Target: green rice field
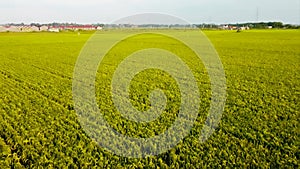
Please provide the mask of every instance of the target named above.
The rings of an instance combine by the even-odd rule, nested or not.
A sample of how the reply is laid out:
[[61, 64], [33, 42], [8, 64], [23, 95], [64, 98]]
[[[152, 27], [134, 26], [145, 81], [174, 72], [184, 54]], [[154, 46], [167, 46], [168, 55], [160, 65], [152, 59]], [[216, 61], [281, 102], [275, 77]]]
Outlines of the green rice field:
[[[172, 149], [160, 155], [143, 158], [129, 158], [115, 155], [95, 143], [81, 126], [74, 107], [72, 92], [72, 82], [75, 65], [78, 57], [84, 45], [94, 32], [70, 32], [50, 33], [46, 32], [36, 33], [0, 33], [0, 168], [206, 168], [299, 168], [300, 162], [300, 103], [300, 30], [251, 30], [239, 32], [229, 31], [207, 30], [203, 31], [213, 44], [221, 59], [226, 76], [227, 96], [225, 107], [221, 121], [217, 129], [206, 142], [202, 143], [198, 140], [210, 103], [210, 95], [209, 78], [201, 61], [196, 61], [188, 57], [184, 59], [191, 68], [197, 80], [201, 99], [198, 117], [189, 135]], [[119, 132], [128, 136], [145, 138], [154, 136], [166, 130], [172, 123], [176, 117], [178, 111], [179, 97], [179, 90], [174, 81], [167, 73], [156, 70], [149, 70], [136, 76], [131, 84], [130, 91], [131, 102], [138, 110], [147, 110], [151, 106], [148, 96], [150, 91], [156, 88], [162, 88], [169, 100], [164, 114], [157, 120], [148, 124], [137, 124], [123, 118], [111, 104], [110, 87], [112, 75], [120, 61], [120, 56], [138, 44], [142, 46], [153, 45], [162, 46], [178, 54], [183, 46], [178, 43], [172, 43], [168, 40], [159, 41], [156, 36], [141, 35], [131, 41], [124, 41], [122, 51], [117, 48], [104, 59], [98, 70], [96, 81], [96, 89], [97, 103], [110, 125]], [[101, 33], [113, 37], [124, 32], [115, 30], [101, 31]], [[190, 34], [199, 33], [194, 30], [171, 30]]]

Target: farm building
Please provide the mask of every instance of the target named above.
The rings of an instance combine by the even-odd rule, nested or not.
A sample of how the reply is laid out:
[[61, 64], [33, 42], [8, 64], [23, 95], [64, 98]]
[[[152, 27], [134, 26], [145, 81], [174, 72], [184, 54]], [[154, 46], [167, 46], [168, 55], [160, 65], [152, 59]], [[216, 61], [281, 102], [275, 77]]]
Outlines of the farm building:
[[236, 26], [229, 26], [229, 30], [237, 30], [239, 28]]
[[19, 27], [19, 30], [22, 32], [35, 32], [39, 31], [39, 27], [33, 26], [23, 26]]
[[36, 31], [40, 31], [40, 28], [36, 26], [31, 26], [31, 31], [38, 32]]
[[95, 30], [103, 30], [103, 27], [99, 26], [95, 28], [97, 29]]
[[12, 32], [20, 32], [20, 28], [15, 26], [8, 26], [7, 29], [7, 31]]
[[83, 25], [81, 26], [69, 26], [65, 27], [65, 30], [77, 30], [75, 31], [82, 30], [96, 30], [96, 27], [95, 27], [91, 25]]
[[35, 32], [44, 31], [55, 32], [59, 32], [63, 30], [71, 30], [75, 31], [84, 30], [102, 30], [102, 27], [98, 26], [88, 25], [77, 25], [71, 26], [73, 25], [67, 26], [54, 26], [48, 27], [50, 26], [45, 26], [45, 25], [40, 27], [27, 25], [23, 25], [25, 26], [0, 26], [0, 32], [7, 32], [5, 31], [14, 32]]
[[86, 30], [96, 30], [96, 27], [95, 27], [91, 25], [86, 25], [82, 26], [79, 26], [79, 29]]
[[[77, 26], [64, 26], [54, 27], [57, 28], [61, 30], [72, 30], [76, 31], [81, 30], [95, 30], [98, 28], [91, 25], [79, 25], [81, 26], [75, 25]], [[53, 26], [52, 28], [54, 28]]]
[[41, 26], [39, 30], [42, 31], [48, 31], [49, 27], [47, 26]]
[[227, 30], [248, 30], [251, 28], [248, 26], [243, 26], [241, 27], [229, 25], [222, 25], [218, 28], [220, 29]]
[[229, 25], [221, 25], [219, 28], [219, 29], [228, 30], [229, 29]]
[[249, 30], [250, 29], [247, 25], [246, 27], [244, 26], [239, 28], [241, 30]]
[[60, 32], [60, 28], [58, 27], [51, 27], [47, 30], [50, 32]]

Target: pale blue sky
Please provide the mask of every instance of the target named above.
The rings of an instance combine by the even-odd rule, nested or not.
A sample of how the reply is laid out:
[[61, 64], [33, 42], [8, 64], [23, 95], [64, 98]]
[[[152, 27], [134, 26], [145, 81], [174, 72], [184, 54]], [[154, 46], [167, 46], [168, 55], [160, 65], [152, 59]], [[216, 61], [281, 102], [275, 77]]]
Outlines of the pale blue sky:
[[25, 23], [38, 22], [42, 23], [55, 22], [97, 23], [109, 23], [120, 18], [140, 13], [147, 13], [151, 12], [169, 14], [183, 18], [192, 23], [232, 23], [253, 21], [257, 21], [257, 10], [258, 12], [258, 21], [281, 21], [285, 23], [300, 24], [300, 0], [0, 0], [0, 23], [2, 24], [14, 22], [17, 23], [23, 22]]

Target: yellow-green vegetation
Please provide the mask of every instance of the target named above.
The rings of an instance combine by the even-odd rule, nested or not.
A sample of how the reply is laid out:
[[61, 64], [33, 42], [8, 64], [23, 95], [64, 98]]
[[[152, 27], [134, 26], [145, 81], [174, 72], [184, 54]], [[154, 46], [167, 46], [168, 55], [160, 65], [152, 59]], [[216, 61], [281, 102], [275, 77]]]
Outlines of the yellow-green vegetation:
[[[295, 168], [299, 167], [300, 152], [299, 123], [300, 112], [299, 108], [300, 96], [300, 30], [251, 30], [238, 33], [234, 31], [204, 31], [218, 52], [223, 63], [227, 81], [227, 101], [221, 122], [215, 133], [204, 143], [199, 143], [199, 136], [209, 108], [210, 98], [209, 79], [201, 62], [193, 60], [192, 56], [183, 59], [192, 69], [198, 82], [199, 90], [202, 95], [199, 116], [196, 123], [187, 137], [174, 148], [163, 154], [142, 159], [127, 158], [114, 155], [97, 145], [84, 131], [80, 125], [73, 105], [72, 94], [72, 78], [76, 60], [82, 48], [93, 32], [71, 33], [0, 33], [0, 168], [20, 167], [33, 168], [37, 167], [74, 168], [78, 167], [89, 168], [93, 167], [100, 168], [169, 168], [199, 168], [208, 167], [213, 168], [225, 166], [241, 168], [250, 167], [264, 167], [271, 168], [286, 167]], [[148, 124], [137, 124], [122, 118], [118, 112], [113, 108], [111, 99], [108, 95], [112, 73], [120, 61], [120, 56], [129, 51], [120, 51], [117, 46], [113, 52], [109, 54], [99, 67], [96, 82], [96, 94], [99, 107], [104, 110], [104, 115], [111, 126], [122, 134], [137, 137], [147, 137], [156, 135], [164, 131], [172, 124], [178, 112], [179, 92], [174, 80], [166, 72], [155, 70], [150, 70], [142, 72], [133, 79], [130, 87], [132, 103], [138, 110], [147, 110], [150, 105], [148, 95], [153, 88], [162, 88], [169, 100], [164, 114], [157, 120]], [[150, 35], [140, 35], [120, 45], [128, 45], [128, 49], [149, 46], [162, 46], [180, 54], [181, 43], [171, 43], [167, 40], [157, 42], [156, 36]], [[113, 36], [122, 31], [102, 31]]]

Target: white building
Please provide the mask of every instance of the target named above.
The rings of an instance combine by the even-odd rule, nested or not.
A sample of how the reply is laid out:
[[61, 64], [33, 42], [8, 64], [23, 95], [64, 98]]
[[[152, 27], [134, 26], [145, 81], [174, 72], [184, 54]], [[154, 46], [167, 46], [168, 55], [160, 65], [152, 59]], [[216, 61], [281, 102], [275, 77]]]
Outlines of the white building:
[[229, 28], [229, 26], [227, 25], [222, 25], [221, 24], [220, 29], [228, 30]]
[[60, 29], [58, 28], [49, 28], [48, 31], [51, 32], [60, 32]]
[[95, 30], [103, 30], [103, 27], [99, 26], [95, 28], [97, 29]]
[[41, 26], [40, 29], [40, 31], [48, 31], [48, 26]]
[[31, 31], [36, 32], [40, 31], [40, 28], [36, 26], [31, 26], [30, 30], [31, 28]]
[[20, 28], [19, 28], [15, 26], [12, 26], [8, 27], [7, 31], [12, 32], [20, 32]]
[[31, 27], [29, 26], [20, 26], [19, 28], [21, 32], [32, 32]]
[[242, 26], [244, 27], [240, 27], [240, 30], [249, 30], [251, 29], [247, 26]]

